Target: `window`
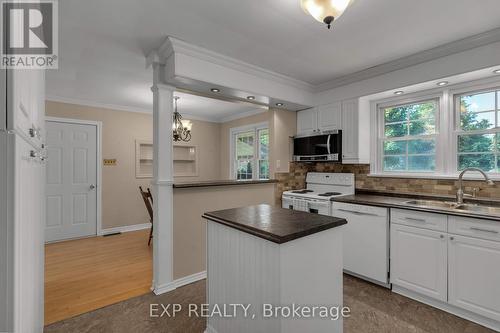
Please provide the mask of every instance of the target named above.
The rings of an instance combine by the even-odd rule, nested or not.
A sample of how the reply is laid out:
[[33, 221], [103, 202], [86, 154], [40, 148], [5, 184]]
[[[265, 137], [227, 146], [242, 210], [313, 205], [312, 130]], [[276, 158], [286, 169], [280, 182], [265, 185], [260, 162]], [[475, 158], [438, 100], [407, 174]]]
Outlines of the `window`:
[[456, 127], [457, 155], [457, 170], [460, 171], [468, 167], [475, 167], [487, 172], [500, 173], [500, 90], [494, 90], [475, 93], [466, 93], [455, 96], [455, 113], [457, 121]]
[[248, 127], [232, 129], [231, 131], [232, 145], [231, 149], [232, 173], [233, 177], [238, 180], [265, 179], [269, 179], [269, 130], [266, 123]]
[[427, 100], [409, 104], [391, 105], [380, 107], [379, 111], [382, 122], [380, 141], [380, 146], [382, 153], [381, 163], [383, 172], [434, 172], [436, 168], [436, 151], [438, 108], [439, 100]]

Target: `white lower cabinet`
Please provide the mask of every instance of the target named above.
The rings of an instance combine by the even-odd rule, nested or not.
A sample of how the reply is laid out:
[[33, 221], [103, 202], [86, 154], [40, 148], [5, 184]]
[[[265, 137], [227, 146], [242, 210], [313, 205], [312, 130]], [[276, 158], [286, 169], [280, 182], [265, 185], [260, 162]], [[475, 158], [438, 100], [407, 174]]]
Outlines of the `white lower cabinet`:
[[[440, 214], [424, 213], [409, 210], [391, 209], [391, 226], [390, 273], [394, 291], [423, 301], [496, 330], [500, 330], [500, 236], [500, 222], [464, 217], [448, 216]], [[420, 222], [422, 226], [407, 225], [414, 221]], [[428, 223], [432, 221], [439, 223]]]
[[391, 283], [441, 301], [446, 301], [447, 297], [447, 247], [445, 233], [402, 225], [393, 224], [391, 231]]
[[448, 250], [449, 289], [448, 302], [453, 305], [482, 315], [495, 320], [500, 321], [500, 242], [486, 240], [455, 235], [449, 235]]

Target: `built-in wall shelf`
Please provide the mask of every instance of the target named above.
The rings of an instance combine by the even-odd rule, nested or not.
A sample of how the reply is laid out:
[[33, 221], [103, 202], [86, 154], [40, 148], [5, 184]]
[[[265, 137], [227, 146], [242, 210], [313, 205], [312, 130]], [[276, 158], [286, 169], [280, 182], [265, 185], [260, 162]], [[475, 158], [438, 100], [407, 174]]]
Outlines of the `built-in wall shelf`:
[[153, 172], [153, 145], [152, 141], [146, 140], [136, 140], [136, 178], [152, 178]]
[[197, 146], [193, 145], [174, 145], [173, 154], [173, 160], [174, 176], [190, 177], [194, 177], [198, 176], [198, 156], [197, 152], [198, 152]]

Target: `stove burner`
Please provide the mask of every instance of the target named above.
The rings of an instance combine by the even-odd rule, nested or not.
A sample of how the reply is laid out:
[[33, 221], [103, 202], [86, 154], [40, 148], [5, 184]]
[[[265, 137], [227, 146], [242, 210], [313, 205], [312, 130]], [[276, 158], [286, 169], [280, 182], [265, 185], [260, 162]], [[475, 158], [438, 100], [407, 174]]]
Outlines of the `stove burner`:
[[339, 195], [343, 194], [339, 192], [324, 192], [326, 193], [318, 194], [318, 196], [327, 197], [338, 195]]
[[299, 194], [305, 194], [313, 192], [312, 190], [307, 190], [306, 189], [302, 190], [292, 191], [292, 193]]

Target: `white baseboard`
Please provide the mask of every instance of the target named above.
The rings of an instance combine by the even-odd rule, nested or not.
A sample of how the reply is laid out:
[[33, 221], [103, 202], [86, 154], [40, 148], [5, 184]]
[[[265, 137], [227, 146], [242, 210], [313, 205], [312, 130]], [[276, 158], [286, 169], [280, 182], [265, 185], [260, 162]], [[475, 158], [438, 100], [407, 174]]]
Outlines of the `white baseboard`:
[[135, 231], [147, 229], [151, 228], [151, 223], [145, 223], [143, 224], [139, 224], [126, 226], [110, 228], [102, 229], [100, 233], [100, 235], [104, 235], [113, 233], [122, 232], [122, 233]]
[[156, 295], [160, 295], [178, 288], [198, 281], [204, 279], [206, 279], [207, 274], [205, 270], [201, 272], [197, 273], [187, 276], [181, 278], [160, 286], [157, 286], [153, 291]]

